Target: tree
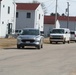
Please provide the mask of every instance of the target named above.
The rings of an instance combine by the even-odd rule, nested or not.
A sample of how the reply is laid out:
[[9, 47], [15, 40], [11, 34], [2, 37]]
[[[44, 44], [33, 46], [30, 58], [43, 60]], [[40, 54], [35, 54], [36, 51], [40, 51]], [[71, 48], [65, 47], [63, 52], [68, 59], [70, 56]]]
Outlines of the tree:
[[47, 12], [46, 7], [44, 3], [41, 3], [36, 0], [33, 0], [32, 4], [33, 3], [40, 3], [44, 12], [45, 15]]
[[[51, 13], [51, 16], [55, 16], [55, 13]], [[59, 12], [58, 14], [57, 12], [57, 16], [60, 16]]]
[[55, 14], [53, 13], [51, 13], [51, 16], [55, 16]]
[[45, 15], [47, 12], [47, 11], [46, 7], [44, 3], [41, 3], [42, 8], [44, 12]]
[[63, 12], [62, 15], [62, 16], [66, 16]]
[[33, 0], [33, 3], [40, 3], [36, 0]]

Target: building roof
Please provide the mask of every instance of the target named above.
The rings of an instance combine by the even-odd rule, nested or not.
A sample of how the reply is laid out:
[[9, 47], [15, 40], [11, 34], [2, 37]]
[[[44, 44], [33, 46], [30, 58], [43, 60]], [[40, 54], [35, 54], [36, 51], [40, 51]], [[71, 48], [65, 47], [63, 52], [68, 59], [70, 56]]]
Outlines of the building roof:
[[[44, 16], [44, 24], [55, 24], [55, 16]], [[59, 16], [57, 19], [60, 21], [67, 21], [68, 19], [68, 17], [66, 16]], [[76, 21], [76, 17], [69, 17], [69, 21]]]
[[55, 24], [55, 17], [53, 16], [44, 16], [44, 24]]
[[[68, 17], [66, 16], [60, 16], [59, 15], [58, 20], [67, 21], [68, 19]], [[69, 17], [69, 21], [76, 21], [76, 17]]]
[[36, 9], [39, 5], [41, 3], [17, 3], [17, 10], [36, 10]]

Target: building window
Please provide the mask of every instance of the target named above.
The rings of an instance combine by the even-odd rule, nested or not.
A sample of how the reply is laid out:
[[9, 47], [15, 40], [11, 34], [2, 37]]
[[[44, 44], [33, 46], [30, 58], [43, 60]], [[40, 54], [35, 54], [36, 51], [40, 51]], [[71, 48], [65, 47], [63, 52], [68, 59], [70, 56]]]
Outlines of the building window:
[[10, 14], [10, 7], [8, 5], [8, 14]]
[[39, 15], [39, 20], [40, 18], [40, 13]]
[[2, 21], [2, 24], [4, 24], [4, 21]]
[[3, 5], [3, 7], [4, 9], [5, 5]]
[[19, 14], [20, 13], [16, 12], [16, 18], [18, 18]]
[[31, 18], [31, 13], [27, 13], [27, 18]]

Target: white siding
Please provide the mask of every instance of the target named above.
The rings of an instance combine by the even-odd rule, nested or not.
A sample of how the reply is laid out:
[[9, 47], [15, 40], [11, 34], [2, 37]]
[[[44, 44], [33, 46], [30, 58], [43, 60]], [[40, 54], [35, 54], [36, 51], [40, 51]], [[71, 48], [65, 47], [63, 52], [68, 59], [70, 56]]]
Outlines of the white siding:
[[[0, 3], [0, 21], [1, 23], [1, 1]], [[2, 24], [0, 24], [0, 25], [1, 25]]]
[[[16, 29], [31, 28], [34, 28], [34, 23], [35, 15], [35, 11], [31, 11], [21, 10], [17, 10], [18, 14], [18, 18], [16, 18]], [[27, 13], [31, 13], [31, 18], [27, 18], [26, 15], [27, 17]]]
[[[34, 23], [35, 27], [36, 28], [41, 30], [39, 31], [43, 31], [44, 29], [44, 15], [43, 10], [40, 4], [36, 10], [35, 15], [35, 25]], [[40, 15], [40, 19], [39, 17]]]
[[[76, 22], [74, 21], [69, 21], [68, 28], [71, 30], [76, 30]], [[60, 28], [67, 28], [67, 21], [59, 21], [60, 23]]]
[[[30, 28], [33, 28], [40, 29], [40, 31], [43, 31], [44, 25], [43, 27], [44, 23], [43, 25], [44, 21], [44, 15], [43, 11], [41, 7], [41, 5], [39, 5], [36, 10], [17, 10], [18, 14], [18, 18], [16, 18], [16, 29]], [[31, 18], [26, 18], [26, 16], [27, 12], [31, 13]], [[39, 17], [39, 13], [40, 15], [40, 20]]]
[[1, 1], [0, 3], [0, 36], [1, 34]]
[[60, 24], [58, 19], [56, 22], [56, 28], [60, 28]]
[[47, 37], [48, 37], [51, 30], [55, 27], [54, 24], [45, 24], [44, 27], [44, 36]]
[[[7, 33], [8, 29], [8, 26], [7, 26], [9, 22], [12, 26], [12, 33], [14, 33], [15, 29], [15, 17], [16, 7], [15, 6], [17, 5], [14, 6], [13, 0], [7, 0], [9, 1], [6, 0], [2, 0], [1, 3], [1, 17], [0, 26], [0, 30], [1, 34], [0, 32], [0, 37], [5, 37], [8, 32]], [[10, 7], [10, 13], [8, 15], [8, 7]], [[14, 10], [15, 8], [15, 12]]]

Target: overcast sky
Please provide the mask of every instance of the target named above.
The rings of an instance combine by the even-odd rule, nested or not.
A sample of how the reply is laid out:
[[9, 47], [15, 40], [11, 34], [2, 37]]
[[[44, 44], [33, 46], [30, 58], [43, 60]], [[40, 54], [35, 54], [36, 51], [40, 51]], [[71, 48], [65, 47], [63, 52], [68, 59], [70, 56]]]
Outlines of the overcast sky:
[[[72, 16], [76, 16], [76, 0], [57, 0], [58, 4], [57, 11], [60, 15], [61, 14], [63, 13], [67, 15], [65, 12], [65, 11], [67, 7], [67, 3], [68, 1], [70, 5], [69, 6], [69, 15]], [[48, 16], [50, 13], [55, 13], [55, 9], [56, 7], [55, 8], [56, 2], [56, 0], [35, 0], [43, 3], [44, 3], [47, 11]], [[16, 0], [16, 2], [24, 2], [22, 3], [26, 2], [24, 3], [28, 2], [32, 2], [34, 0]]]

